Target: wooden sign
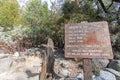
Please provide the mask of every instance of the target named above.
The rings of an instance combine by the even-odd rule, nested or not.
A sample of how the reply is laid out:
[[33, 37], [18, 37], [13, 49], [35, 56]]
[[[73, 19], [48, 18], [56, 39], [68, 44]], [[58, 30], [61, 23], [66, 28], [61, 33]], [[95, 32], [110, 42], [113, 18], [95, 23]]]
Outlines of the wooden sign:
[[103, 21], [101, 22], [95, 22], [87, 23], [71, 24], [66, 24], [65, 27], [65, 57], [72, 58], [97, 58], [112, 59], [113, 57], [112, 49], [111, 47], [110, 38], [108, 26], [107, 22]]

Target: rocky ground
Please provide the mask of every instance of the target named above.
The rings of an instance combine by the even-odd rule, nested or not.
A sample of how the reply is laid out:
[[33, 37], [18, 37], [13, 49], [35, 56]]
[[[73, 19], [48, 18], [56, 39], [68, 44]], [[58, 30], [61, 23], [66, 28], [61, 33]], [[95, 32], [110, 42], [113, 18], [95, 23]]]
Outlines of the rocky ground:
[[[29, 49], [24, 52], [16, 52], [13, 54], [4, 54], [1, 50], [0, 57], [0, 80], [39, 80], [39, 75], [41, 71], [42, 61], [43, 60], [41, 56], [45, 51], [41, 49], [36, 48], [33, 48]], [[57, 50], [53, 52], [55, 52], [55, 56], [54, 71], [60, 78], [55, 78], [52, 80], [69, 80], [70, 77], [75, 79], [76, 80], [82, 80], [84, 79], [83, 74], [83, 63], [82, 59], [76, 61], [73, 59], [68, 59], [64, 58], [64, 51], [60, 50]], [[92, 62], [94, 75], [93, 76], [93, 80], [120, 80], [120, 60], [114, 60], [108, 61], [110, 60], [97, 59], [93, 59]]]

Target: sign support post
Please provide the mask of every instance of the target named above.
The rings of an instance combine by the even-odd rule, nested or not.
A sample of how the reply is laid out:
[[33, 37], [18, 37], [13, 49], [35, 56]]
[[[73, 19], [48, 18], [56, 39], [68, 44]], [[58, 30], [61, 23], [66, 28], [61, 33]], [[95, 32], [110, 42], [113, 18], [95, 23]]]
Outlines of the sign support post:
[[92, 60], [90, 59], [84, 59], [83, 62], [84, 74], [84, 80], [92, 80], [92, 74], [93, 76], [92, 69]]

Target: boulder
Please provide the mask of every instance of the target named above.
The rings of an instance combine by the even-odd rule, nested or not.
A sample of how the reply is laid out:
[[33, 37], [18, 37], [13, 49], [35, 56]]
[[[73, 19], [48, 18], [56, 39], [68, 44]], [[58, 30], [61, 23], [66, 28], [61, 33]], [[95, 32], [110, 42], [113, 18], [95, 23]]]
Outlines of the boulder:
[[19, 57], [20, 56], [19, 52], [15, 52], [13, 56], [15, 57]]
[[11, 57], [8, 57], [0, 59], [0, 74], [4, 72], [5, 72], [9, 71], [13, 62], [13, 59]]
[[119, 72], [120, 72], [120, 60], [113, 60], [109, 63], [108, 68], [111, 68]]
[[92, 61], [93, 69], [97, 68], [102, 69], [104, 68], [108, 65], [109, 61], [110, 60], [104, 59], [92, 59]]
[[17, 57], [12, 55], [8, 55], [10, 56], [0, 59], [0, 80], [40, 80], [37, 78], [39, 78], [38, 76], [41, 69], [42, 58], [41, 60], [39, 57], [33, 56], [25, 57], [27, 56], [21, 56]]
[[116, 80], [120, 80], [120, 72], [119, 72], [115, 70], [110, 68], [106, 68], [105, 70], [110, 72], [116, 76]]
[[24, 71], [28, 71], [29, 73], [29, 71], [34, 74], [39, 73], [41, 70], [42, 60], [38, 58], [40, 57], [31, 56], [27, 58], [26, 59], [25, 63], [26, 65], [25, 66], [26, 70]]
[[120, 72], [119, 72], [115, 70], [110, 68], [106, 68], [105, 70], [109, 72], [110, 72], [115, 75], [115, 76], [120, 78]]
[[[27, 75], [27, 74], [23, 72], [18, 72], [20, 73], [16, 73], [12, 74], [12, 78], [11, 76], [12, 79], [10, 80], [28, 80]], [[8, 80], [8, 79], [7, 78], [7, 80]]]
[[99, 74], [99, 75], [96, 76], [92, 79], [95, 80], [116, 80], [116, 79], [115, 75], [107, 71], [103, 71], [101, 70]]
[[28, 78], [28, 80], [39, 80], [39, 75], [36, 75], [36, 76]]
[[0, 53], [0, 59], [5, 58], [11, 55], [12, 54], [8, 54]]
[[0, 54], [4, 54], [4, 52], [5, 54], [4, 49], [0, 48]]
[[120, 80], [120, 77], [116, 77], [116, 80]]
[[28, 80], [27, 77], [26, 73], [22, 72], [18, 72], [11, 74], [9, 72], [5, 72], [1, 74], [0, 75], [0, 80]]

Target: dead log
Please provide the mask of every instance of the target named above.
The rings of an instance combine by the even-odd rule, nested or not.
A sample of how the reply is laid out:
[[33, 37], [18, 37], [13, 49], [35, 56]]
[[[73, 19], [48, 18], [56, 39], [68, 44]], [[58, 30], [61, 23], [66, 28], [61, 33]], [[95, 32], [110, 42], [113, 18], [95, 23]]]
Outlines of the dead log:
[[52, 80], [52, 77], [54, 73], [54, 60], [55, 62], [54, 53], [53, 51], [54, 47], [53, 40], [49, 38], [48, 41], [47, 45], [46, 52], [44, 55], [43, 60], [42, 68], [40, 76], [40, 80]]

